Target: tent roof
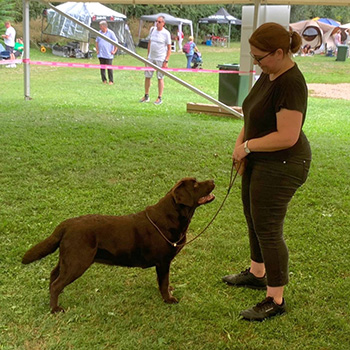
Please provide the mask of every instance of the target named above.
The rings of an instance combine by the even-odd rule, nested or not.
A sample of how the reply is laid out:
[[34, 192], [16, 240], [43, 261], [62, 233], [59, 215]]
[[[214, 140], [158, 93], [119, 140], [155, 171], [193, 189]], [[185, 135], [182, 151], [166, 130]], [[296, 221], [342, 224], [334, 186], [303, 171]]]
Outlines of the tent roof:
[[290, 26], [292, 29], [300, 33], [301, 32], [302, 32], [309, 27], [311, 27], [320, 28], [324, 33], [326, 32], [333, 31], [336, 27], [319, 21], [311, 20], [307, 20], [298, 22], [294, 23], [291, 23]]
[[64, 3], [57, 6], [60, 10], [65, 12], [68, 13], [75, 13], [76, 11], [80, 11], [80, 10], [85, 3], [85, 5], [87, 10], [91, 16], [91, 17], [96, 16], [101, 16], [116, 17], [126, 19], [127, 17], [123, 14], [113, 10], [109, 7], [105, 6], [98, 2], [92, 2], [86, 1], [82, 2], [76, 1], [78, 2], [64, 2]]
[[[188, 5], [211, 4], [247, 4], [254, 5], [256, 0], [146, 0], [103, 0], [103, 3], [114, 3], [134, 5], [139, 4], [143, 4], [147, 5], [149, 4], [172, 5]], [[275, 5], [311, 5], [344, 6], [350, 6], [350, 0], [261, 0], [260, 2], [264, 4]], [[51, 2], [51, 0], [40, 0], [46, 2]], [[84, 0], [83, 2], [93, 2]], [[62, 2], [67, 2], [63, 0], [59, 0]]]
[[242, 22], [238, 19], [228, 13], [225, 8], [220, 8], [215, 14], [205, 18], [201, 18], [198, 23], [214, 23], [229, 24], [227, 23], [240, 25]]
[[168, 14], [164, 13], [157, 13], [159, 14], [145, 15], [141, 16], [140, 19], [144, 21], [149, 21], [153, 22], [157, 20], [157, 18], [161, 16], [164, 17], [166, 24], [173, 25], [178, 25], [182, 23], [192, 25], [192, 21], [187, 19], [178, 18]]

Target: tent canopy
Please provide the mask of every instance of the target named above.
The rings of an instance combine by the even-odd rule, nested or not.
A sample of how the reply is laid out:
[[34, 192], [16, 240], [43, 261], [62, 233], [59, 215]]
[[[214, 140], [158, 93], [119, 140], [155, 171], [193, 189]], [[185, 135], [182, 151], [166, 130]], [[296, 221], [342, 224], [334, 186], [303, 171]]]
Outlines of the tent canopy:
[[241, 25], [242, 21], [229, 14], [225, 8], [220, 8], [215, 14], [208, 17], [199, 19], [198, 23], [209, 24], [215, 23], [222, 24], [226, 24]]
[[140, 20], [145, 21], [155, 22], [157, 19], [157, 18], [161, 16], [164, 17], [166, 24], [173, 25], [177, 25], [184, 24], [192, 26], [192, 21], [190, 20], [179, 18], [173, 16], [165, 13], [157, 13], [159, 14], [145, 15], [141, 16]]
[[340, 25], [340, 22], [334, 20], [329, 18], [318, 18], [313, 20], [317, 20], [319, 22], [325, 23], [331, 25], [336, 26], [336, 27]]
[[[110, 21], [121, 21], [126, 19], [126, 16], [123, 14], [113, 10], [109, 7], [105, 6], [98, 2], [88, 2], [90, 1], [81, 2], [64, 2], [63, 4], [56, 6], [66, 13], [72, 13], [80, 11], [84, 6], [89, 13], [93, 20], [94, 21], [99, 21], [103, 20]], [[49, 11], [54, 11], [50, 9]]]

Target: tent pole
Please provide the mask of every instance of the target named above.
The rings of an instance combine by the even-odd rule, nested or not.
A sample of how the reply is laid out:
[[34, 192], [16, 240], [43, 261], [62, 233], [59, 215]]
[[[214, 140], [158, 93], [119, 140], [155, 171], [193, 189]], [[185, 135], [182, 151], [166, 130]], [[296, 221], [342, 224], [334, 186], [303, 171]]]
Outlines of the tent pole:
[[230, 47], [231, 32], [231, 22], [229, 22], [229, 32], [228, 43], [228, 47]]
[[[204, 98], [214, 103], [222, 108], [240, 119], [244, 116], [230, 107], [219, 101], [195, 87], [182, 80], [163, 69], [157, 66], [151, 62], [120, 44], [114, 41], [102, 34], [98, 31], [81, 22], [73, 17], [58, 9], [50, 3], [47, 3], [49, 7], [59, 13], [63, 16], [80, 25], [84, 28], [102, 38], [108, 42], [116, 46], [129, 54], [138, 60], [155, 69], [156, 70], [161, 72], [168, 77], [187, 88]], [[28, 1], [30, 0], [23, 0]]]
[[30, 93], [30, 66], [29, 62], [30, 56], [30, 28], [29, 24], [30, 20], [29, 9], [29, 0], [23, 0], [23, 30], [24, 52], [24, 57], [23, 55], [24, 61], [23, 65], [24, 71], [24, 99], [27, 100], [31, 100]]
[[141, 36], [141, 30], [143, 23], [143, 22], [140, 18], [139, 24], [138, 39], [138, 44], [140, 42]]
[[[253, 29], [253, 33], [256, 30], [258, 23], [260, 8], [260, 6], [261, 0], [255, 0], [254, 9]], [[254, 81], [254, 74], [250, 74], [249, 77], [249, 87], [250, 89], [253, 85]], [[252, 71], [253, 71], [254, 65], [253, 66], [253, 61], [254, 60], [250, 59], [250, 65], [249, 70]]]

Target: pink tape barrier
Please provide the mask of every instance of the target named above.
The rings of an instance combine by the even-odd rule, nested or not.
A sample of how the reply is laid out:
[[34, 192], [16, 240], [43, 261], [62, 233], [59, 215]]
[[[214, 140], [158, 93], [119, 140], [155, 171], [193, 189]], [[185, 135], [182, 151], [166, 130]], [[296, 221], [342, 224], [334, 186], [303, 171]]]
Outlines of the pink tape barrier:
[[[23, 63], [28, 63], [32, 65], [50, 66], [61, 67], [82, 68], [105, 69], [119, 70], [140, 71], [154, 71], [155, 69], [151, 67], [127, 66], [104, 65], [94, 64], [73, 63], [65, 62], [60, 62], [38, 61], [34, 61], [27, 59], [23, 59]], [[248, 71], [226, 70], [219, 70], [197, 69], [189, 69], [169, 68], [163, 69], [171, 72], [198, 73], [211, 73], [240, 74], [246, 74], [253, 73], [256, 71]]]
[[20, 59], [11, 60], [7, 59], [8, 60], [0, 60], [0, 65], [7, 65], [14, 64], [18, 64], [22, 63], [22, 60]]

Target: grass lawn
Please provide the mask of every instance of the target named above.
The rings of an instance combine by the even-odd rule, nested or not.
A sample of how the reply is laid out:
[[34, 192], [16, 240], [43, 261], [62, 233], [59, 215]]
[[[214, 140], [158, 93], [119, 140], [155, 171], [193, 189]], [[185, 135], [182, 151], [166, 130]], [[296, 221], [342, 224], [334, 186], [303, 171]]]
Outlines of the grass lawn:
[[[0, 349], [42, 350], [51, 349], [101, 350], [160, 349], [245, 349], [254, 350], [277, 349], [344, 350], [349, 348], [350, 338], [350, 249], [349, 226], [350, 198], [349, 193], [350, 101], [310, 98], [307, 118], [304, 129], [310, 140], [313, 152], [313, 163], [308, 181], [297, 193], [290, 205], [285, 224], [285, 235], [290, 253], [290, 283], [286, 288], [285, 296], [289, 309], [288, 314], [260, 323], [249, 323], [239, 319], [239, 312], [264, 299], [264, 292], [231, 288], [220, 282], [223, 275], [243, 270], [249, 264], [248, 241], [240, 196], [240, 179], [236, 182], [224, 207], [214, 223], [202, 237], [183, 249], [172, 264], [170, 280], [175, 289], [174, 294], [180, 301], [177, 305], [164, 305], [157, 287], [155, 269], [129, 269], [95, 264], [79, 279], [66, 288], [59, 301], [67, 313], [50, 315], [48, 289], [49, 275], [57, 260], [57, 252], [39, 262], [23, 267], [20, 261], [25, 251], [35, 243], [47, 237], [62, 219], [89, 213], [126, 214], [141, 210], [160, 199], [181, 177], [194, 176], [201, 180], [214, 178], [216, 183], [216, 201], [197, 210], [189, 230], [189, 237], [193, 237], [207, 224], [225, 196], [229, 179], [233, 145], [242, 125], [241, 120], [186, 113], [186, 102], [208, 102], [166, 77], [163, 105], [159, 106], [138, 103], [143, 94], [144, 77], [142, 72], [116, 71], [114, 87], [101, 84], [98, 70], [31, 66], [31, 101], [23, 100], [23, 66], [12, 69], [0, 68], [0, 272]], [[328, 57], [295, 57], [308, 83], [350, 83], [350, 60], [338, 62]], [[215, 69], [217, 64], [239, 62], [239, 44], [235, 44], [229, 49], [201, 48], [205, 68]], [[180, 77], [214, 97], [218, 95], [218, 76], [214, 74], [176, 73]], [[32, 50], [32, 60], [75, 61]], [[186, 67], [184, 55], [176, 53], [171, 56], [170, 67]], [[120, 65], [142, 65], [128, 56], [120, 56], [113, 63]], [[154, 82], [151, 89], [151, 102], [158, 96]], [[147, 50], [139, 49], [144, 57]], [[98, 63], [96, 57], [88, 62]]]

